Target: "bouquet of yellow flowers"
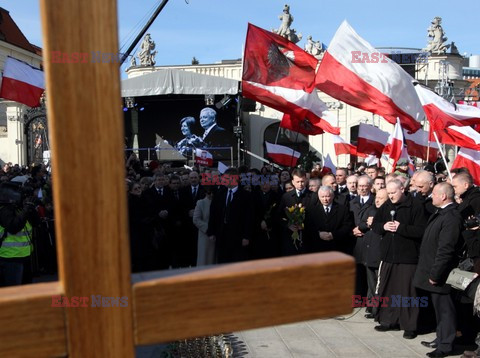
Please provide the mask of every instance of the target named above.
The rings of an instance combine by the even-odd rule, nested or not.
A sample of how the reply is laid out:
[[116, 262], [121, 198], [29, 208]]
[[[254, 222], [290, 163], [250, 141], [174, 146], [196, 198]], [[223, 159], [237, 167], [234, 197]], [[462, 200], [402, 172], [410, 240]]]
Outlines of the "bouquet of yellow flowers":
[[286, 215], [288, 223], [288, 227], [293, 229], [292, 237], [294, 245], [298, 251], [298, 246], [302, 246], [302, 230], [304, 229], [305, 211], [305, 207], [300, 203], [285, 209]]

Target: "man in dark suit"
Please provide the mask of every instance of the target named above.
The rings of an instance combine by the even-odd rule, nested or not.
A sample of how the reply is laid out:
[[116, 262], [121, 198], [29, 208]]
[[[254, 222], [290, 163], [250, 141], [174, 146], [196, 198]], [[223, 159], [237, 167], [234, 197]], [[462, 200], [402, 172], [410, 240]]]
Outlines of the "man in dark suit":
[[336, 171], [335, 175], [335, 179], [337, 184], [337, 190], [338, 194], [348, 193], [348, 189], [346, 180], [347, 180], [348, 173], [347, 169], [343, 168], [337, 168]]
[[[349, 202], [350, 210], [353, 214], [355, 225], [353, 232], [355, 239], [355, 243], [354, 254], [357, 266], [356, 275], [356, 295], [361, 295], [362, 297], [366, 295], [370, 298], [374, 296], [374, 291], [368, 289], [368, 274], [375, 275], [375, 271], [367, 273], [366, 267], [363, 263], [364, 241], [364, 233], [360, 230], [359, 226], [362, 221], [366, 221], [369, 209], [374, 203], [374, 196], [371, 192], [371, 189], [373, 181], [368, 175], [361, 175], [357, 181], [357, 195]], [[375, 276], [369, 279], [377, 281]], [[367, 313], [371, 312], [371, 308], [367, 308]]]
[[331, 173], [327, 173], [329, 174], [324, 175], [322, 179], [322, 186], [329, 186], [333, 189], [335, 197], [334, 196], [334, 201], [339, 204], [342, 205], [346, 205], [348, 209], [348, 205], [349, 201], [346, 195], [339, 194], [338, 189], [338, 183], [337, 183], [335, 175]]
[[322, 252], [334, 250], [340, 251], [352, 254], [354, 240], [353, 242], [352, 230], [354, 226], [353, 218], [348, 208], [344, 205], [340, 205], [334, 201], [334, 190], [329, 186], [321, 186], [318, 192], [318, 200], [310, 202], [306, 209], [306, 217], [305, 221], [306, 239], [305, 245], [308, 252]]
[[208, 148], [209, 147], [222, 146], [226, 144], [226, 133], [225, 129], [219, 126], [216, 121], [216, 111], [210, 107], [206, 107], [201, 110], [200, 115], [200, 123], [204, 131], [202, 138]]
[[248, 248], [252, 235], [253, 218], [251, 193], [238, 186], [238, 171], [234, 168], [227, 169], [222, 177], [222, 181], [225, 185], [220, 188], [214, 195], [210, 209], [210, 216], [207, 234], [211, 240], [216, 242], [216, 246], [218, 257], [218, 263], [225, 263], [241, 261], [248, 259]]
[[463, 225], [463, 221], [454, 201], [454, 189], [449, 183], [439, 183], [434, 188], [431, 196], [433, 204], [438, 209], [429, 219], [422, 241], [418, 265], [413, 282], [415, 286], [430, 292], [437, 322], [436, 339], [432, 342], [420, 342], [425, 346], [437, 349], [426, 355], [430, 357], [444, 357], [451, 353], [456, 333], [456, 316], [455, 307], [450, 294], [451, 287], [445, 283], [449, 273], [458, 264], [457, 253]]
[[286, 209], [300, 203], [305, 208], [315, 196], [306, 188], [306, 172], [300, 169], [295, 169], [292, 173], [292, 183], [295, 189], [285, 193], [283, 195], [278, 206], [277, 217], [277, 222], [281, 229], [281, 233], [280, 252], [282, 256], [287, 256], [300, 254], [305, 252], [305, 246], [301, 243], [295, 245], [292, 236], [294, 231], [299, 229], [288, 225], [286, 214]]
[[415, 192], [414, 196], [416, 200], [418, 200], [424, 205], [425, 215], [427, 220], [436, 210], [435, 206], [433, 205], [431, 196], [435, 183], [435, 179], [434, 174], [430, 172], [425, 170], [420, 170], [415, 173], [415, 181], [414, 179]]
[[168, 178], [162, 173], [158, 173], [154, 175], [154, 185], [143, 192], [142, 197], [144, 199], [146, 207], [146, 219], [149, 224], [153, 225], [154, 233], [154, 245], [157, 247], [159, 256], [157, 265], [151, 268], [157, 270], [166, 269], [171, 265], [171, 249], [168, 238], [169, 231], [169, 224], [168, 219], [171, 201], [170, 198], [171, 193], [167, 185], [168, 183]]
[[193, 223], [193, 215], [197, 201], [203, 199], [205, 195], [204, 187], [200, 185], [200, 178], [198, 172], [193, 171], [188, 174], [188, 183], [180, 189], [180, 200], [184, 218], [185, 247], [183, 249], [185, 252], [186, 266], [195, 266], [197, 257], [197, 252], [198, 230]]

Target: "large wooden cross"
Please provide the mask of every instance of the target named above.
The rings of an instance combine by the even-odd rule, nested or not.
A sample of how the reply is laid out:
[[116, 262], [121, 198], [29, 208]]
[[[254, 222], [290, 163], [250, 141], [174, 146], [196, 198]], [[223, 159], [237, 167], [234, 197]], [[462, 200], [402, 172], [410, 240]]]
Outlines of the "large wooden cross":
[[[117, 54], [117, 9], [115, 0], [40, 0], [44, 39], [44, 58], [48, 96], [47, 103], [52, 149], [53, 179], [59, 270], [59, 282], [0, 289], [0, 357], [30, 356], [111, 357], [134, 357], [134, 345], [166, 342], [179, 339], [350, 313], [354, 279], [354, 263], [352, 258], [339, 253], [328, 253], [235, 264], [209, 268], [191, 273], [174, 273], [169, 277], [132, 284], [130, 272], [123, 145], [123, 126], [118, 63], [52, 63], [52, 51], [70, 54], [99, 52]], [[128, 297], [128, 307], [82, 308], [66, 308], [52, 307], [52, 295], [69, 297], [99, 295], [107, 297]]]

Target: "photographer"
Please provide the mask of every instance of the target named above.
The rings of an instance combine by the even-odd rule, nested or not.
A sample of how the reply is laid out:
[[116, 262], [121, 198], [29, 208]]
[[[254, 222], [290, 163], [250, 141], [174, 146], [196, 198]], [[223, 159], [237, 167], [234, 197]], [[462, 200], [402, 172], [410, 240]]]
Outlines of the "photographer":
[[[18, 285], [31, 282], [31, 269], [30, 256], [33, 251], [32, 238], [32, 227], [39, 223], [39, 219], [31, 198], [27, 198], [23, 200], [23, 205], [19, 205], [22, 201], [14, 203], [10, 198], [12, 196], [16, 198], [21, 196], [17, 196], [14, 189], [9, 188], [0, 192], [0, 287], [7, 286]], [[7, 186], [4, 183], [3, 187]]]

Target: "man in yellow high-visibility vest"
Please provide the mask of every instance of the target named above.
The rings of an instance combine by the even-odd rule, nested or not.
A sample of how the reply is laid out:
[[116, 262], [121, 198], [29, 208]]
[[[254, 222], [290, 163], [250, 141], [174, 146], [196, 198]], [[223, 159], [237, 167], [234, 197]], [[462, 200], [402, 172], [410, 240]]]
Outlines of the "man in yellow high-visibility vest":
[[0, 202], [0, 287], [5, 286], [19, 285], [23, 283], [31, 283], [31, 278], [24, 278], [26, 269], [30, 263], [30, 256], [33, 251], [32, 238], [32, 225], [36, 225], [39, 219], [34, 206], [28, 202], [24, 204], [23, 209], [19, 210], [14, 204], [6, 204]]

